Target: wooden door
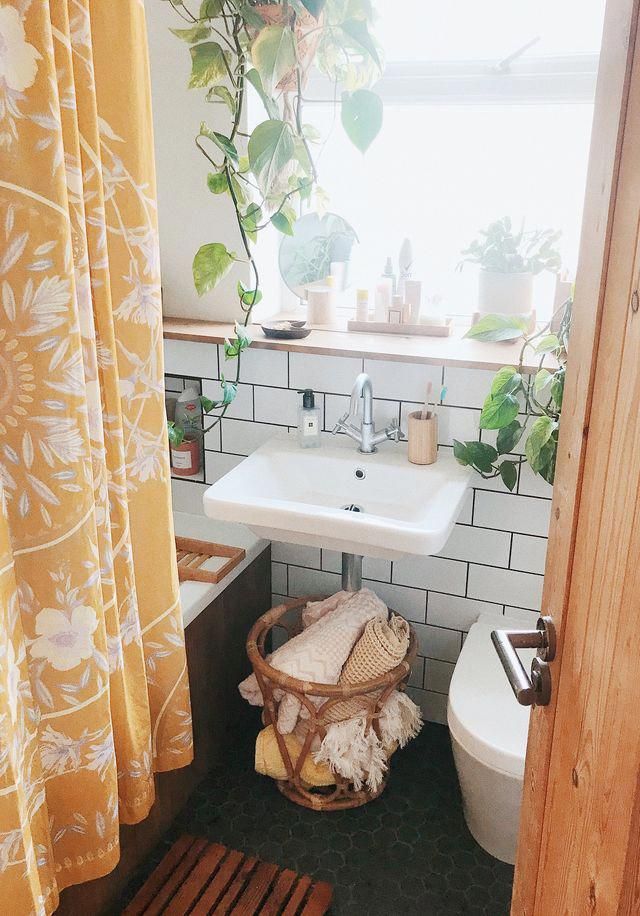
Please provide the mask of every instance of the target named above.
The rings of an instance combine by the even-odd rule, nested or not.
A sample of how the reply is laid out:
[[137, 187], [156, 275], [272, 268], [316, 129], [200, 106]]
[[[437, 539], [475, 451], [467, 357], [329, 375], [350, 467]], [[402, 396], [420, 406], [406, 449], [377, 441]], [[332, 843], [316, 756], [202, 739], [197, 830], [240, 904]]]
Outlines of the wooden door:
[[552, 665], [553, 692], [551, 705], [532, 712], [525, 776], [525, 786], [512, 909], [514, 916], [576, 916], [583, 914], [639, 914], [640, 910], [640, 308], [640, 37], [638, 33], [638, 0], [609, 0], [605, 23], [566, 388], [542, 611], [553, 616], [559, 631], [559, 651]]

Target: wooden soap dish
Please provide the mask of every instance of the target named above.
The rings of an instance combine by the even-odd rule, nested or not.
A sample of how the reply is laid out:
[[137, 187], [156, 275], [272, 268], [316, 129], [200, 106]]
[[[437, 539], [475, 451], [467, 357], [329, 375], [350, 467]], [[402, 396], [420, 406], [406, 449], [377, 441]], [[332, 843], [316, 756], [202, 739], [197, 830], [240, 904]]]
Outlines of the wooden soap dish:
[[[243, 549], [200, 540], [175, 536], [179, 581], [189, 580], [217, 584], [237, 566], [246, 557], [246, 551]], [[200, 568], [206, 561], [213, 558], [228, 558], [227, 562], [215, 570], [208, 570]]]
[[405, 323], [401, 324], [373, 321], [363, 321], [349, 320], [347, 324], [348, 330], [354, 332], [377, 333], [410, 336], [422, 336], [447, 337], [451, 335], [453, 330], [452, 319], [447, 319], [446, 323], [442, 325], [410, 324]]

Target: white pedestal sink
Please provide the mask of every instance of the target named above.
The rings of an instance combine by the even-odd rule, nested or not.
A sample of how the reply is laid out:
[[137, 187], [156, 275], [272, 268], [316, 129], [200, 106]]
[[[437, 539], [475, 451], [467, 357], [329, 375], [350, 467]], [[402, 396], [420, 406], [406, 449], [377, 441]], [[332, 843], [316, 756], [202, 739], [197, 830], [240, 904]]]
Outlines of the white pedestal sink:
[[445, 544], [459, 514], [471, 476], [471, 469], [460, 466], [450, 453], [440, 453], [436, 464], [419, 467], [408, 462], [406, 444], [383, 443], [375, 454], [360, 454], [353, 442], [345, 437], [324, 438], [319, 449], [300, 449], [295, 435], [284, 435], [270, 440], [209, 488], [204, 495], [205, 514], [217, 519], [244, 523], [258, 536], [297, 544], [322, 547], [350, 554], [394, 559], [406, 554], [429, 555], [437, 553]]

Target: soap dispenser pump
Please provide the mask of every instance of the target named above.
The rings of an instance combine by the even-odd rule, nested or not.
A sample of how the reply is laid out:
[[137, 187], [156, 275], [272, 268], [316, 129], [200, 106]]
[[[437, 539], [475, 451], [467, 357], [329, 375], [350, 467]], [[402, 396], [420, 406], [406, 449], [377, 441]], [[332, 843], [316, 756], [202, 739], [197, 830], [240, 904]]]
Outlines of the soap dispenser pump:
[[319, 447], [321, 442], [320, 437], [321, 430], [320, 417], [320, 409], [315, 406], [315, 398], [313, 389], [307, 389], [297, 392], [303, 395], [303, 402], [298, 412], [298, 439], [300, 446], [304, 448], [315, 447]]

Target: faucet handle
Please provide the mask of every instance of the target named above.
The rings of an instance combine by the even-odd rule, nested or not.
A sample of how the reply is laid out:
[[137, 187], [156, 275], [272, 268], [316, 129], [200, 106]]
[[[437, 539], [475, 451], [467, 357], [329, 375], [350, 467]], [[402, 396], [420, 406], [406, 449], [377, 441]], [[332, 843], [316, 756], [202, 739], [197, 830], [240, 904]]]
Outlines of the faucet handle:
[[348, 410], [343, 416], [339, 418], [332, 430], [332, 434], [335, 435], [345, 429], [350, 415]]
[[406, 438], [405, 434], [401, 428], [398, 421], [396, 419], [392, 419], [389, 424], [387, 428], [387, 433], [389, 438], [394, 440], [396, 443]]

